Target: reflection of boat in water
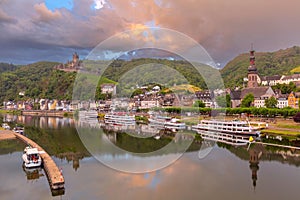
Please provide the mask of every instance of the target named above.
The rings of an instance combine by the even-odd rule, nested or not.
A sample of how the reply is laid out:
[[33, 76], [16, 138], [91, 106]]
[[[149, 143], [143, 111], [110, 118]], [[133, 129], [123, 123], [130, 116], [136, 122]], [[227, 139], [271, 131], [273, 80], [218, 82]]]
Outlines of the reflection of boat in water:
[[39, 167], [42, 165], [42, 160], [39, 154], [39, 152], [37, 148], [33, 148], [29, 146], [24, 149], [24, 154], [22, 156], [23, 162], [24, 160], [24, 165], [26, 168], [30, 168]]
[[173, 118], [169, 121], [165, 122], [164, 126], [166, 127], [164, 128], [177, 129], [185, 129], [186, 127], [185, 123], [179, 121], [179, 119]]
[[205, 131], [196, 131], [201, 135], [202, 139], [203, 139], [211, 141], [219, 142], [232, 145], [235, 146], [240, 146], [247, 145], [249, 142], [249, 136], [240, 135], [228, 134], [219, 132]]
[[134, 125], [135, 123], [135, 116], [133, 115], [129, 115], [125, 113], [109, 113], [111, 114], [106, 114], [104, 118], [105, 123], [116, 125]]
[[155, 125], [159, 125], [163, 126], [166, 122], [171, 120], [171, 117], [163, 116], [157, 116], [149, 118], [149, 123], [154, 126]]
[[253, 136], [257, 136], [261, 133], [257, 129], [251, 126], [248, 122], [244, 121], [228, 121], [208, 120], [201, 120], [200, 123], [195, 126], [192, 126], [193, 131], [194, 130], [205, 131], [209, 131], [223, 133], [227, 134], [240, 135]]
[[26, 174], [27, 180], [33, 180], [38, 179], [43, 176], [45, 175], [42, 173], [42, 169], [41, 167], [31, 168], [26, 168], [24, 164], [22, 166], [23, 170]]

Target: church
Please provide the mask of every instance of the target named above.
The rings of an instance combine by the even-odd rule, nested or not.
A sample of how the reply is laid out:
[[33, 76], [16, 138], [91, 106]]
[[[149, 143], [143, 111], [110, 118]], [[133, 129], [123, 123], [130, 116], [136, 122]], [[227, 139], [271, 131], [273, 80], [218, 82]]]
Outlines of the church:
[[247, 87], [242, 89], [243, 90], [237, 90], [231, 91], [230, 95], [231, 97], [231, 107], [233, 108], [240, 107], [242, 99], [248, 94], [250, 94], [250, 93], [254, 95], [254, 99], [253, 106], [256, 107], [265, 107], [265, 99], [267, 99], [273, 96], [275, 96], [275, 92], [273, 90], [270, 86], [259, 86], [261, 82], [261, 79], [258, 73], [255, 63], [255, 54], [254, 56], [255, 51], [251, 48], [250, 53], [250, 64], [248, 68], [248, 72], [247, 81], [248, 79]]

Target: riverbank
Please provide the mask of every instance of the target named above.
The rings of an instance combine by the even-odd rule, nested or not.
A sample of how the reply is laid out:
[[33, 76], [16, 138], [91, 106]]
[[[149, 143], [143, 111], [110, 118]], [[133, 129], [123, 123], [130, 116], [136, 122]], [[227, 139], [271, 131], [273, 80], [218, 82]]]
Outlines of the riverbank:
[[5, 114], [23, 115], [26, 116], [39, 116], [56, 117], [73, 117], [74, 113], [70, 111], [58, 111], [54, 110], [48, 111], [50, 110], [45, 111], [39, 110], [0, 110], [0, 113]]

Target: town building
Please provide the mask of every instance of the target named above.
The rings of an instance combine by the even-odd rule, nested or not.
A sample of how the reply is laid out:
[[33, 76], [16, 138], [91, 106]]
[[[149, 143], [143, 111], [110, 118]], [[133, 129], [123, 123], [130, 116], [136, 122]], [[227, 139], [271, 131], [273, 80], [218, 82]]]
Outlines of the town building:
[[213, 103], [214, 93], [209, 91], [210, 90], [205, 90], [203, 91], [198, 91], [195, 93], [196, 99], [202, 101], [204, 104], [205, 102], [205, 107], [212, 108], [214, 107], [214, 101]]
[[266, 76], [261, 78], [261, 85], [266, 86], [273, 86], [277, 84], [288, 84], [292, 82], [296, 84], [296, 85], [300, 83], [300, 74], [295, 74], [291, 75], [280, 75]]
[[288, 106], [292, 108], [299, 108], [299, 104], [300, 92], [294, 93], [296, 92], [291, 92], [288, 97]]
[[101, 87], [101, 93], [104, 94], [109, 94], [116, 95], [116, 85], [111, 83], [105, 83], [107, 84], [102, 84]]
[[277, 84], [281, 84], [282, 82], [282, 76], [280, 75], [275, 75], [273, 76], [265, 76], [261, 78], [261, 85], [266, 86], [273, 86]]

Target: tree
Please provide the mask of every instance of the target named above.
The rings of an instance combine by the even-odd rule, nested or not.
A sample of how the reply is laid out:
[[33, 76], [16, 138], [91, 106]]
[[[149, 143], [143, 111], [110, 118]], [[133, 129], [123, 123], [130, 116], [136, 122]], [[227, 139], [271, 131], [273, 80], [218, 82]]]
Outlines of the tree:
[[224, 107], [230, 107], [231, 105], [231, 98], [229, 94], [226, 94], [226, 96], [222, 95], [223, 96], [218, 96], [216, 97], [216, 101], [218, 105], [218, 106], [226, 108]]
[[265, 106], [268, 108], [276, 108], [277, 106], [278, 101], [277, 101], [275, 97], [272, 96], [271, 98], [265, 100]]
[[231, 99], [230, 94], [226, 94], [226, 105], [227, 107], [231, 107]]
[[281, 93], [284, 94], [288, 94], [292, 92], [292, 91], [296, 91], [297, 90], [296, 86], [294, 82], [290, 82], [289, 84], [278, 84], [278, 83], [274, 86], [272, 86], [272, 88], [273, 90], [278, 89], [280, 89]]
[[218, 106], [223, 107], [227, 107], [227, 104], [225, 96], [218, 96], [216, 97], [216, 101], [218, 105]]
[[241, 107], [250, 107], [252, 103], [254, 100], [254, 95], [252, 93], [248, 93], [250, 94], [247, 94], [244, 98], [241, 103]]
[[194, 104], [193, 103], [193, 107], [199, 107], [204, 108], [205, 107], [205, 103], [200, 100], [196, 100]]

